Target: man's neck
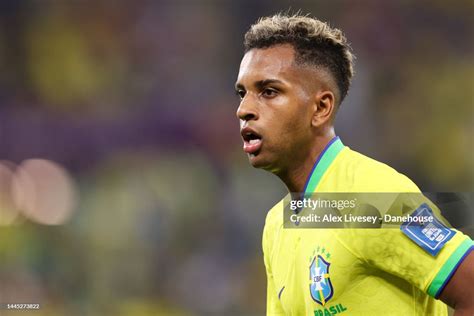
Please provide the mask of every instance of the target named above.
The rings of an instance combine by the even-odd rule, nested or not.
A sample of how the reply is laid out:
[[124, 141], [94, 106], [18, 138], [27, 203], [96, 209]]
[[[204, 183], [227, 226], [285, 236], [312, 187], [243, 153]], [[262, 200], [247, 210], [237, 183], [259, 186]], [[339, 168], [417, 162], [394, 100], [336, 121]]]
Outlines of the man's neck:
[[290, 193], [299, 193], [304, 191], [306, 182], [311, 175], [312, 170], [314, 165], [321, 154], [327, 145], [335, 136], [334, 130], [333, 132], [327, 134], [316, 137], [314, 142], [308, 154], [299, 161], [295, 162], [293, 165], [286, 169], [284, 173], [278, 174], [277, 175], [285, 184], [287, 188]]

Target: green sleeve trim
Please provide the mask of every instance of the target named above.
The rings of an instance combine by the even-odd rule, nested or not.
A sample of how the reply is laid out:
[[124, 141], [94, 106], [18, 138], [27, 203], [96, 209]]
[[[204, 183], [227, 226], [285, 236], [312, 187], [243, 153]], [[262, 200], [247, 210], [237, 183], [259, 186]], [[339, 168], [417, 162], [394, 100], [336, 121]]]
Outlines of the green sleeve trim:
[[443, 265], [431, 283], [428, 289], [427, 293], [431, 296], [437, 298], [444, 287], [450, 279], [452, 275], [469, 251], [473, 245], [473, 241], [471, 239], [467, 239], [463, 241]]

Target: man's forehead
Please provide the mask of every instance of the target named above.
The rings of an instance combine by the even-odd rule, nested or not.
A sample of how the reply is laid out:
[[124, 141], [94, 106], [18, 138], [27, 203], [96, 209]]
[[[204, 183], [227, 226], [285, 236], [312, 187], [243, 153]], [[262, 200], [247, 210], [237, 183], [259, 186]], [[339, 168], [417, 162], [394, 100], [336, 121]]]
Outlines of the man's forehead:
[[294, 67], [294, 61], [295, 51], [291, 45], [279, 45], [277, 46], [273, 46], [269, 48], [259, 49], [252, 49], [245, 54], [241, 62], [238, 81], [245, 78], [245, 76], [257, 74], [265, 76], [276, 76], [283, 73], [286, 73]]

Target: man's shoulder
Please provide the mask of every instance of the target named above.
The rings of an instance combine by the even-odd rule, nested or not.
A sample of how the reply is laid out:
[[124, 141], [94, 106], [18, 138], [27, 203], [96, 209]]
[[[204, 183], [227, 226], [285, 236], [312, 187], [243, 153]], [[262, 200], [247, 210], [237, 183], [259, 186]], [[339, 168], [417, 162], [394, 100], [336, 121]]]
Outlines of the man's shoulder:
[[347, 147], [341, 153], [337, 160], [333, 170], [328, 173], [327, 184], [325, 190], [328, 190], [327, 186], [333, 186], [337, 182], [338, 191], [355, 191], [394, 192], [419, 192], [419, 189], [413, 181], [403, 174], [386, 164], [369, 157]]
[[283, 221], [284, 201], [286, 199], [282, 199], [278, 202], [268, 211], [265, 222], [265, 228], [268, 229], [273, 229], [281, 225]]

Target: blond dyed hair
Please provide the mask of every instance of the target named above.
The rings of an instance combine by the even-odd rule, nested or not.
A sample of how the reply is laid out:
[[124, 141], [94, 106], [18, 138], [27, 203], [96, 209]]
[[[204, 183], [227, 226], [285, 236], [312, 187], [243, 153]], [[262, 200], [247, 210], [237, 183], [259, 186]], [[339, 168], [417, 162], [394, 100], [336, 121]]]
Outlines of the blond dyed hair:
[[244, 39], [245, 52], [257, 48], [261, 49], [283, 44], [290, 44], [294, 47], [296, 54], [295, 60], [298, 64], [311, 65], [327, 70], [332, 76], [337, 84], [340, 104], [347, 94], [350, 86], [351, 80], [354, 74], [354, 61], [355, 57], [352, 52], [350, 46], [341, 30], [336, 28], [332, 28], [326, 23], [314, 18], [297, 14], [289, 15], [280, 13], [269, 17], [262, 17], [254, 24], [250, 28], [246, 33]]

